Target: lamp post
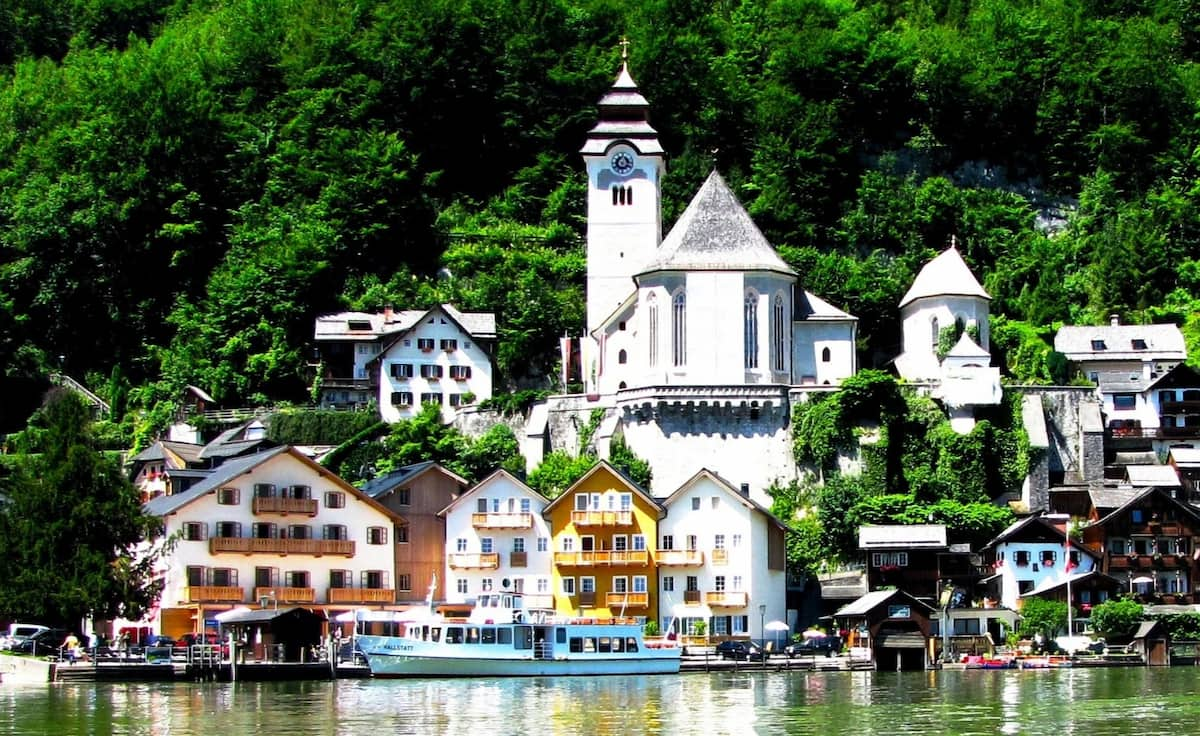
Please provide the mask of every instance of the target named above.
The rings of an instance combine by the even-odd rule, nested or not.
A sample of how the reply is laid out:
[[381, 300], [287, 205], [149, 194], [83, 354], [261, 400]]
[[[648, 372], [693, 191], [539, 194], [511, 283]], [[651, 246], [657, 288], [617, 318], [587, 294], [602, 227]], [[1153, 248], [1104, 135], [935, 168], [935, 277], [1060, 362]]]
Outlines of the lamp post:
[[767, 606], [761, 603], [758, 607], [760, 615], [760, 642], [763, 649], [765, 650], [765, 614]]

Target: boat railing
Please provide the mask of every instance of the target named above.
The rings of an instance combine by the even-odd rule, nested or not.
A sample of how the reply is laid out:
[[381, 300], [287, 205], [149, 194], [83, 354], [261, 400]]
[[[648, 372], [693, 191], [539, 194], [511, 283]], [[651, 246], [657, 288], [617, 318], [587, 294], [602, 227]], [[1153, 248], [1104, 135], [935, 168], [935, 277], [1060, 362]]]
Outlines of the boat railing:
[[535, 641], [533, 649], [534, 657], [537, 659], [553, 659], [553, 647], [551, 643], [547, 641]]

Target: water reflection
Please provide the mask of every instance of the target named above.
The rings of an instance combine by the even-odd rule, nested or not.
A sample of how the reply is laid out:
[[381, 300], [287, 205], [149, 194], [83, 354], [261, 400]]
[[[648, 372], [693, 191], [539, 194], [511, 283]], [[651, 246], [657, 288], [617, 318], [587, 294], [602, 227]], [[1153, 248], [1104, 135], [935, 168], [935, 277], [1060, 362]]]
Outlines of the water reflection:
[[804, 733], [864, 736], [875, 734], [1029, 734], [1097, 736], [1132, 733], [1191, 733], [1200, 715], [1200, 701], [1195, 697], [1200, 676], [1194, 669], [1131, 669], [898, 673], [741, 672], [678, 676], [487, 680], [344, 681], [331, 683], [147, 684], [77, 684], [37, 687], [0, 686], [0, 736], [35, 734], [117, 734], [133, 736], [235, 736], [252, 733], [343, 735], [508, 733], [571, 734], [597, 733], [652, 734], [699, 732], [703, 735]]

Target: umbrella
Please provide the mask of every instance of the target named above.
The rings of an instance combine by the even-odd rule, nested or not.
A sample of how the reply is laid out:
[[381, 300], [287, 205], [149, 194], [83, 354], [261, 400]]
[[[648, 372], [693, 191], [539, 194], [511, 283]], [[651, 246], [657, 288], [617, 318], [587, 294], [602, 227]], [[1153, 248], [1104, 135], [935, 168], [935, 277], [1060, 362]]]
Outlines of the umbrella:
[[1154, 578], [1147, 576], [1140, 576], [1132, 579], [1131, 582], [1135, 584], [1148, 584], [1154, 582]]
[[827, 635], [819, 630], [811, 629], [803, 631], [802, 636], [806, 639], [822, 638]]
[[765, 629], [768, 631], [786, 631], [790, 629], [790, 626], [785, 622], [778, 620], [774, 620], [765, 624]]

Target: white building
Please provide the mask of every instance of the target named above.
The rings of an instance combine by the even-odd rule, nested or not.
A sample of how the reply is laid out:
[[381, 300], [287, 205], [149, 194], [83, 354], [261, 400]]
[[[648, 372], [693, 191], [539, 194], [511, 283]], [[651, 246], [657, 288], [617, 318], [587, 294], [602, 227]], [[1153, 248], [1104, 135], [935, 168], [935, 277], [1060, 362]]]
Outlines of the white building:
[[553, 605], [551, 586], [553, 555], [550, 546], [551, 528], [542, 513], [549, 501], [506, 471], [500, 469], [460, 496], [440, 513], [446, 524], [446, 558], [445, 581], [446, 601], [452, 604], [467, 603], [483, 592], [506, 590], [521, 592], [528, 596], [526, 606], [549, 607]]
[[[658, 524], [659, 546], [656, 556], [659, 579], [661, 627], [665, 632], [674, 620], [680, 633], [687, 633], [694, 621], [705, 620], [714, 636], [750, 635], [754, 639], [764, 638], [763, 624], [774, 621], [787, 622], [786, 600], [785, 543], [786, 525], [732, 484], [709, 470], [702, 469], [662, 502], [667, 514]], [[767, 631], [766, 638], [771, 639], [773, 632]]]
[[162, 565], [165, 586], [151, 625], [158, 631], [171, 637], [212, 627], [213, 615], [237, 606], [298, 604], [328, 612], [343, 611], [362, 605], [385, 606], [394, 603], [393, 572], [394, 527], [405, 521], [294, 449], [281, 447], [228, 461], [184, 492], [156, 497], [145, 504], [146, 512], [162, 519], [164, 538], [178, 538]]
[[349, 312], [319, 316], [315, 322], [315, 337], [320, 355], [321, 406], [360, 407], [375, 399], [383, 421], [393, 422], [416, 415], [423, 403], [435, 403], [443, 407], [443, 417], [448, 421], [460, 405], [491, 398], [493, 387], [492, 348], [496, 339], [496, 322], [492, 313], [460, 312], [448, 303], [428, 310], [393, 311], [389, 308], [380, 314]]
[[1073, 543], [1067, 548], [1065, 527], [1069, 520], [1066, 516], [1031, 516], [1015, 522], [983, 548], [990, 553], [999, 582], [1000, 606], [1014, 610], [1018, 609], [1021, 596], [1035, 592], [1050, 589], [1071, 579], [1099, 570], [1097, 555], [1082, 544]]

